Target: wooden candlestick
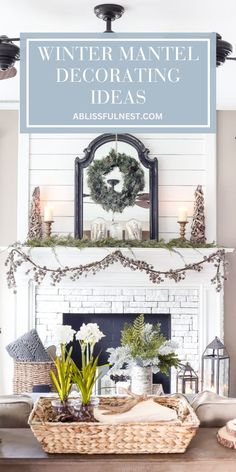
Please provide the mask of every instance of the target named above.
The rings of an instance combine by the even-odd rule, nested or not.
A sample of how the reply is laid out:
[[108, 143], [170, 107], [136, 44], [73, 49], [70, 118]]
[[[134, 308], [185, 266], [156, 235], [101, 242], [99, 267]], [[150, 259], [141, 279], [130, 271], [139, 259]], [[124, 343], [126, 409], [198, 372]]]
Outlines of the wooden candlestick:
[[50, 238], [51, 235], [52, 225], [54, 223], [53, 219], [52, 221], [44, 221], [45, 227], [45, 236], [46, 238]]
[[178, 221], [178, 222], [180, 226], [180, 239], [184, 241], [186, 239], [185, 236], [186, 230], [186, 226], [188, 222], [189, 221]]

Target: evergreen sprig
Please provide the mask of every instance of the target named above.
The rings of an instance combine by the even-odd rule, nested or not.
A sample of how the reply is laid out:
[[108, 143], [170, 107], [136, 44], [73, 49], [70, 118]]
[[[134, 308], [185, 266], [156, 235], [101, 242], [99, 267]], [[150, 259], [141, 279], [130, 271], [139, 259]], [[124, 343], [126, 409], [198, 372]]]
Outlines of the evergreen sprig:
[[67, 247], [75, 247], [81, 249], [88, 247], [107, 247], [148, 248], [161, 248], [169, 250], [176, 248], [192, 248], [196, 249], [205, 248], [210, 248], [215, 247], [215, 243], [208, 243], [200, 244], [192, 243], [189, 241], [180, 239], [180, 238], [170, 240], [169, 242], [165, 242], [162, 238], [158, 241], [154, 240], [146, 240], [142, 241], [138, 240], [119, 240], [111, 238], [107, 238], [100, 240], [96, 241], [92, 241], [86, 238], [82, 239], [77, 239], [70, 235], [66, 236], [54, 235], [52, 237], [40, 239], [38, 238], [28, 240], [22, 244], [23, 246], [34, 247], [54, 247], [58, 246]]
[[164, 356], [159, 354], [159, 367], [161, 372], [167, 375], [169, 374], [169, 368], [173, 366], [177, 368], [178, 367], [180, 362], [178, 357], [176, 354], [172, 353], [171, 353]]

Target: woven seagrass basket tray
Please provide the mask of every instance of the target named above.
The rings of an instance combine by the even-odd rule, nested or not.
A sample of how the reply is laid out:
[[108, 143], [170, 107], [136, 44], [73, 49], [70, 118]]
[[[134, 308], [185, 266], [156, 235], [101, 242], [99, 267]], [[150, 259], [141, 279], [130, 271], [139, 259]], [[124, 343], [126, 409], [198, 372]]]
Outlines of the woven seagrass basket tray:
[[[190, 405], [184, 397], [164, 396], [159, 397], [154, 397], [159, 404], [175, 409], [177, 413], [177, 420], [173, 421], [161, 421], [153, 423], [135, 423], [113, 424], [80, 422], [65, 423], [53, 421], [53, 411], [50, 398], [40, 398], [36, 404], [30, 416], [29, 421], [30, 426], [35, 436], [40, 443], [45, 452], [50, 453], [106, 454], [127, 454], [150, 453], [183, 453], [196, 433], [199, 425], [199, 421]], [[100, 404], [107, 401], [107, 397], [100, 397]]]

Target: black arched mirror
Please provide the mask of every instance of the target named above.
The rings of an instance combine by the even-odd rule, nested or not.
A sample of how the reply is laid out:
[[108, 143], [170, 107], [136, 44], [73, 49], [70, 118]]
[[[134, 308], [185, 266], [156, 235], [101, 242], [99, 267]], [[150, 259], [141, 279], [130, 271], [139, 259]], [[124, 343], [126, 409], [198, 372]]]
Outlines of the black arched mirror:
[[149, 157], [149, 151], [139, 139], [129, 134], [109, 134], [101, 135], [95, 138], [84, 151], [84, 158], [76, 158], [75, 165], [75, 237], [81, 239], [85, 237], [96, 240], [105, 238], [109, 236], [118, 239], [153, 239], [158, 240], [158, 162], [156, 157]]

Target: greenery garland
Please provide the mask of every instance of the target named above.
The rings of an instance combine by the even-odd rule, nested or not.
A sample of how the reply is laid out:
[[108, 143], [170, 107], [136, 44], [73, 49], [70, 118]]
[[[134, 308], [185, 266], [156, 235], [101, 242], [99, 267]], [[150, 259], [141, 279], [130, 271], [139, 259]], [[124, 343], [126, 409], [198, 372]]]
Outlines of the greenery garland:
[[[129, 156], [124, 153], [117, 153], [113, 148], [106, 157], [100, 160], [95, 160], [89, 167], [87, 173], [88, 178], [87, 183], [90, 190], [90, 196], [94, 202], [101, 205], [104, 210], [121, 213], [128, 206], [133, 206], [139, 192], [143, 190], [145, 185], [144, 178], [144, 173], [136, 159]], [[115, 167], [118, 167], [124, 178], [123, 188], [121, 192], [117, 192], [112, 186], [108, 187], [105, 178]]]
[[196, 243], [185, 240], [179, 238], [173, 239], [167, 242], [162, 239], [158, 241], [154, 240], [120, 240], [112, 238], [107, 238], [99, 240], [94, 241], [86, 238], [82, 239], [75, 238], [69, 235], [66, 236], [54, 235], [48, 238], [36, 238], [28, 240], [23, 244], [19, 244], [20, 246], [37, 247], [54, 247], [58, 246], [67, 247], [74, 247], [80, 249], [91, 247], [97, 247], [104, 248], [102, 247], [133, 248], [160, 248], [169, 250], [173, 250], [175, 248], [191, 248], [195, 249], [208, 248], [212, 248], [216, 247], [215, 243]]

